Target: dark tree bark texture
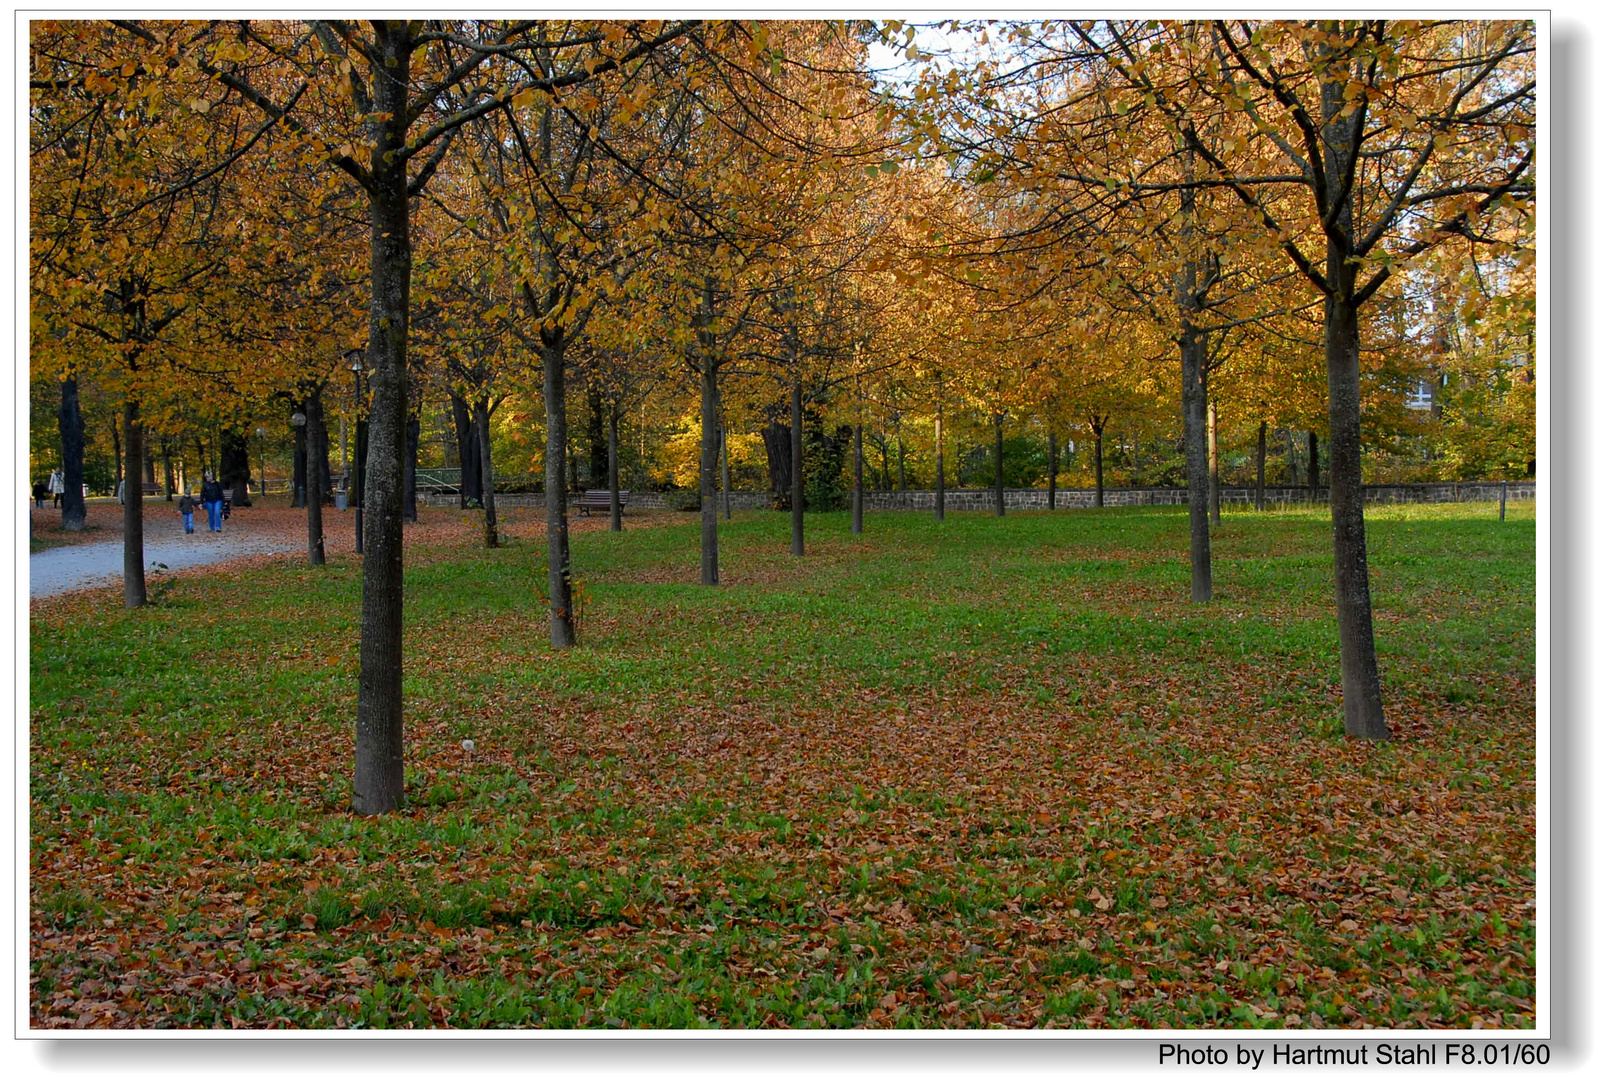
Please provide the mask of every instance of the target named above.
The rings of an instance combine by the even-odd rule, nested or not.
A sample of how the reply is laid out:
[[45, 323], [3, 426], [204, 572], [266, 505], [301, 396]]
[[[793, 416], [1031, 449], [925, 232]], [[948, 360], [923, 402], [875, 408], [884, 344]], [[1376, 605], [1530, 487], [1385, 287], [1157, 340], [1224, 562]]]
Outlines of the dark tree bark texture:
[[139, 403], [130, 400], [124, 403], [123, 417], [124, 474], [127, 479], [123, 511], [124, 533], [124, 602], [127, 609], [146, 605], [147, 595], [144, 569], [143, 530], [143, 490], [140, 482], [143, 442]]
[[[318, 428], [322, 425], [323, 415], [319, 393], [316, 388], [303, 403], [303, 410], [306, 420], [307, 436], [304, 440], [307, 455], [306, 472], [310, 477], [319, 475], [318, 448], [320, 443]], [[322, 521], [323, 501], [316, 487], [306, 501], [308, 556], [310, 565], [318, 566], [325, 564], [325, 547]]]
[[[569, 648], [575, 644], [575, 630], [568, 531], [567, 491], [565, 481], [567, 437], [564, 372], [564, 341], [560, 331], [542, 330], [543, 393], [546, 415], [545, 488], [546, 536], [547, 541], [550, 643], [553, 648]], [[491, 460], [484, 450], [484, 460]]]
[[62, 528], [66, 531], [82, 531], [86, 520], [86, 506], [83, 494], [85, 435], [76, 375], [70, 375], [62, 381], [61, 400], [58, 411], [58, 424], [62, 451], [64, 490], [61, 499]]
[[369, 121], [374, 150], [371, 156], [371, 304], [367, 363], [372, 390], [364, 487], [365, 504], [362, 602], [360, 620], [360, 674], [355, 738], [354, 811], [364, 816], [396, 811], [404, 797], [403, 713], [403, 588], [401, 468], [407, 405], [407, 344], [411, 258], [410, 222], [406, 149], [413, 28], [405, 22], [376, 21], [370, 75], [376, 119]]
[[791, 545], [791, 554], [799, 558], [805, 555], [804, 536], [803, 432], [802, 388], [797, 377], [791, 386], [790, 409], [791, 422], [790, 429], [791, 464], [790, 475]]

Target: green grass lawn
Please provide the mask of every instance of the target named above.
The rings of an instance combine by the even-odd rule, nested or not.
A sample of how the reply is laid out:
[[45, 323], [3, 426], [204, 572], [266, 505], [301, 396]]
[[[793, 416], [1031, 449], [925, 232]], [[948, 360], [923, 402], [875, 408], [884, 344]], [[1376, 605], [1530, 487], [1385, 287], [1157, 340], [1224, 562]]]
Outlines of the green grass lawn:
[[1184, 510], [1173, 508], [989, 515], [870, 514], [863, 537], [849, 537], [847, 515], [809, 515], [807, 558], [790, 558], [786, 514], [747, 513], [722, 526], [722, 588], [698, 586], [698, 521], [573, 536], [582, 643], [566, 654], [548, 648], [541, 546], [410, 548], [406, 610], [408, 810], [376, 820], [348, 812], [360, 570], [348, 554], [319, 569], [289, 563], [178, 578], [152, 608], [126, 613], [113, 590], [35, 606], [31, 639], [31, 1023], [46, 1026], [1024, 1026], [1126, 1027], [1533, 1026], [1535, 1002], [1535, 536], [1531, 505], [1473, 506], [1374, 507], [1368, 514], [1377, 633], [1393, 742], [1374, 746], [1343, 738], [1326, 511], [1229, 512], [1214, 536], [1216, 602], [1188, 604]]

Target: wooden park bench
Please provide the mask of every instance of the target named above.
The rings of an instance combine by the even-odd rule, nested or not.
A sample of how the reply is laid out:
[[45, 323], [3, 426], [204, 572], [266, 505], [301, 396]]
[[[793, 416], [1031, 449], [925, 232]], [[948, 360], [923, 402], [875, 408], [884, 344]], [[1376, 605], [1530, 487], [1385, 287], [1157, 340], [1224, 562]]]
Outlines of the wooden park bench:
[[[610, 509], [610, 493], [608, 489], [601, 490], [586, 490], [573, 504], [575, 508], [590, 516], [593, 510], [599, 510], [607, 513]], [[630, 492], [623, 490], [618, 493], [620, 501], [622, 514], [626, 513], [626, 500]]]
[[159, 483], [153, 482], [142, 482], [142, 495], [148, 497], [157, 495], [162, 492], [162, 487]]

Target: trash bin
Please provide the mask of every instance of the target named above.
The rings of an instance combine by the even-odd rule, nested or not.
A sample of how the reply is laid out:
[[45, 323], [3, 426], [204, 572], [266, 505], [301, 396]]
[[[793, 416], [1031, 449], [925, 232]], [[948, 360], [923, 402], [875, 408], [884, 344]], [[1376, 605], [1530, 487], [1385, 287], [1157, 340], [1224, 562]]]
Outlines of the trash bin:
[[337, 490], [335, 493], [335, 504], [338, 511], [346, 511], [348, 504], [348, 499], [346, 490]]

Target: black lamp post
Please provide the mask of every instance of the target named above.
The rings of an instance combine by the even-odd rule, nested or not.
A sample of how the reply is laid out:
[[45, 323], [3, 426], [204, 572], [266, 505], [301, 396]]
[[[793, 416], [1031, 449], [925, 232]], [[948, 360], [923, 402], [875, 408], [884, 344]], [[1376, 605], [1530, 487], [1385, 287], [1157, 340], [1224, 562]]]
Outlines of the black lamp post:
[[[304, 428], [307, 422], [306, 416], [302, 409], [298, 408], [291, 414], [291, 422], [294, 428], [300, 429]], [[305, 494], [304, 490], [296, 487], [293, 478], [292, 491], [292, 503], [293, 507], [300, 504]]]
[[361, 350], [354, 350], [349, 353], [350, 361], [348, 367], [355, 375], [355, 425], [353, 467], [354, 473], [352, 487], [355, 516], [355, 552], [363, 554], [363, 482], [367, 453], [367, 426], [362, 417], [364, 364]]
[[264, 427], [259, 426], [254, 430], [259, 440], [259, 498], [266, 498], [266, 474], [264, 468], [264, 446], [266, 439], [266, 431]]

